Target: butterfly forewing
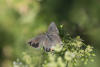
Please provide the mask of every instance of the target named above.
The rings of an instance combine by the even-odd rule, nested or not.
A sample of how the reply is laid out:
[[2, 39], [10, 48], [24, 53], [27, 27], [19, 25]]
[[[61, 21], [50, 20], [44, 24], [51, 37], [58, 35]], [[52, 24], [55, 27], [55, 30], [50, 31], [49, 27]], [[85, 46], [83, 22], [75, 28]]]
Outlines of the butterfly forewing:
[[55, 23], [53, 22], [52, 22], [49, 27], [48, 29], [48, 33], [51, 34], [59, 34], [59, 32]]

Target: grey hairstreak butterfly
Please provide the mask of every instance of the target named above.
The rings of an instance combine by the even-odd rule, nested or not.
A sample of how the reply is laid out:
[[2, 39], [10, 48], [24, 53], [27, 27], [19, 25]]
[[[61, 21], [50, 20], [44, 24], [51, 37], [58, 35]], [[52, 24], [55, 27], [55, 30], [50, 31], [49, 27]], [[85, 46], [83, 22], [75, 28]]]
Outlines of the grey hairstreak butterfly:
[[42, 46], [43, 47], [45, 51], [49, 51], [53, 50], [54, 47], [58, 45], [61, 46], [62, 44], [61, 38], [60, 38], [59, 34], [59, 30], [57, 28], [56, 24], [53, 22], [52, 22], [49, 27], [47, 32], [44, 34], [39, 35], [35, 37], [30, 40], [29, 40], [28, 44], [33, 47], [38, 48], [40, 48]]

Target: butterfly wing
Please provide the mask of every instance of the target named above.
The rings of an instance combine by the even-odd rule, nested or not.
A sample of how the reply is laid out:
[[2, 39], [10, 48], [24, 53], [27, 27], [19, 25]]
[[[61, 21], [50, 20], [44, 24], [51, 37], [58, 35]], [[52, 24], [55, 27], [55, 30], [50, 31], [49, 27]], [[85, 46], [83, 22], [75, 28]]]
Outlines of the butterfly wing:
[[44, 35], [38, 35], [38, 36], [28, 41], [28, 44], [33, 47], [38, 48], [41, 46], [43, 41], [42, 41], [44, 37]]
[[49, 27], [48, 29], [48, 33], [51, 34], [59, 34], [59, 32], [55, 23], [53, 22], [52, 22]]

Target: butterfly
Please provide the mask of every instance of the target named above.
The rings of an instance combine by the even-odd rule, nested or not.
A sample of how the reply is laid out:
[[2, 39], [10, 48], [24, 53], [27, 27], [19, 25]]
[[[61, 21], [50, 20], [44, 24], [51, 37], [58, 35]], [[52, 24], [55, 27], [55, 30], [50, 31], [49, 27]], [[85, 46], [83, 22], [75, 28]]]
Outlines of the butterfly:
[[63, 44], [59, 35], [59, 31], [55, 23], [53, 22], [49, 25], [48, 30], [45, 34], [41, 34], [35, 37], [30, 40], [29, 40], [28, 44], [33, 47], [36, 48], [38, 48], [43, 47], [45, 51], [50, 52], [48, 51], [54, 50], [54, 47], [58, 45], [61, 46]]

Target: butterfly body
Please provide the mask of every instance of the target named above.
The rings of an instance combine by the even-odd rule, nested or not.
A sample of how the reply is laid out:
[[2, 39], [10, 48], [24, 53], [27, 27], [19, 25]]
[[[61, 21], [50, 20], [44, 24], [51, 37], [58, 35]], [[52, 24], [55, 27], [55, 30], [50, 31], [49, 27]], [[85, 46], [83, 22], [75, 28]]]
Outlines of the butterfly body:
[[59, 32], [55, 24], [56, 23], [51, 23], [49, 27], [47, 32], [44, 34], [39, 35], [36, 37], [32, 39], [27, 43], [31, 44], [29, 45], [36, 48], [38, 48], [42, 46], [43, 47], [45, 51], [51, 51], [49, 50], [53, 49], [53, 47], [57, 46], [55, 45], [60, 45], [61, 47], [62, 43], [62, 42], [59, 35]]

